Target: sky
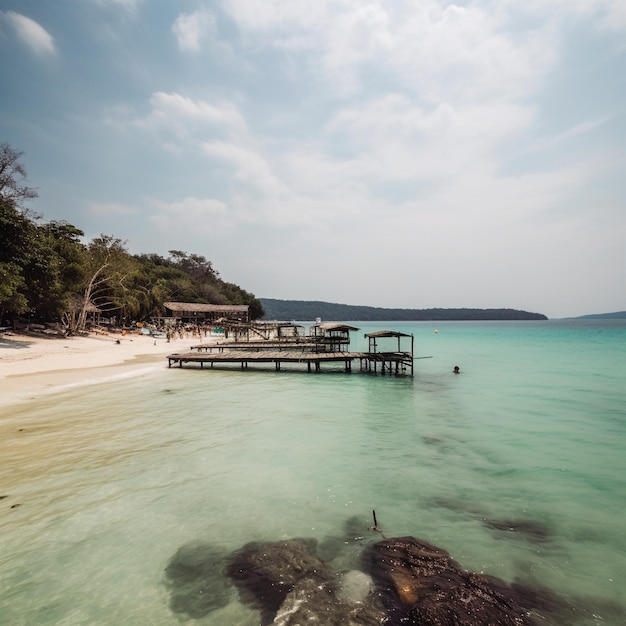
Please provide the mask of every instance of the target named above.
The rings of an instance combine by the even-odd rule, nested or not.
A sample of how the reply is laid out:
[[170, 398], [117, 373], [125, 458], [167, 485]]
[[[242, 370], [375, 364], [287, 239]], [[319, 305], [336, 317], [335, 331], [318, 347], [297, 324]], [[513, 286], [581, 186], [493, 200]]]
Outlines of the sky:
[[261, 298], [309, 300], [394, 308], [512, 308], [541, 313], [553, 318], [626, 310], [626, 2], [619, 0], [253, 0], [0, 0], [0, 140], [19, 152], [39, 197], [28, 205], [46, 220], [64, 220], [84, 230], [86, 240], [104, 233], [123, 239], [131, 253], [158, 253], [180, 250], [205, 256], [221, 276]]

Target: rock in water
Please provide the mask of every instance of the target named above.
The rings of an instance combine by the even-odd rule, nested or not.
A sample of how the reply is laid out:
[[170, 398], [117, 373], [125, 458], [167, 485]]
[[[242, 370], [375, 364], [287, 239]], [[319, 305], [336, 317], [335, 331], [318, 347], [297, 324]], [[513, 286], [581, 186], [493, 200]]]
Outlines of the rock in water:
[[529, 612], [530, 607], [524, 606], [522, 590], [512, 588], [499, 579], [465, 571], [446, 551], [413, 537], [404, 537], [380, 541], [369, 548], [365, 555], [366, 564], [382, 595], [383, 601], [389, 611], [392, 623], [425, 626], [475, 626], [481, 624], [496, 624], [500, 626], [520, 626], [534, 623]]
[[363, 603], [372, 591], [373, 583], [371, 577], [363, 572], [356, 570], [350, 570], [340, 576], [337, 593], [338, 598], [342, 601], [350, 604]]
[[242, 601], [259, 609], [264, 616], [275, 615], [288, 594], [300, 580], [309, 579], [320, 585], [328, 583], [332, 578], [332, 572], [315, 554], [316, 541], [297, 538], [278, 542], [254, 542], [247, 544], [232, 557], [226, 571], [237, 587]]
[[200, 618], [217, 609], [227, 605], [232, 595], [232, 589], [224, 571], [226, 555], [223, 550], [215, 546], [201, 542], [192, 542], [179, 548], [166, 567], [166, 585], [170, 591], [170, 608], [174, 613], [187, 615], [191, 618]]
[[308, 623], [324, 626], [376, 626], [382, 623], [385, 617], [382, 607], [373, 593], [368, 596], [369, 602], [356, 603], [342, 599], [337, 593], [337, 575], [315, 554], [316, 540], [293, 539], [284, 541], [261, 543], [255, 542], [248, 544], [233, 555], [226, 570], [238, 588], [241, 600], [261, 611], [261, 621], [262, 625], [291, 626]]

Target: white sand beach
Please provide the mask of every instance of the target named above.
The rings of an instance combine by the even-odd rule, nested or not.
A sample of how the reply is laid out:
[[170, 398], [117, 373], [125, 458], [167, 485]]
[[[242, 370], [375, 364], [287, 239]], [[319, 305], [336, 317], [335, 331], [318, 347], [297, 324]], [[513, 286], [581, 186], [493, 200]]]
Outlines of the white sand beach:
[[149, 367], [167, 367], [167, 354], [188, 351], [191, 345], [215, 341], [212, 337], [173, 339], [169, 342], [164, 338], [158, 338], [137, 334], [121, 335], [106, 334], [64, 338], [47, 338], [33, 337], [16, 333], [2, 333], [0, 337], [0, 408], [8, 405], [73, 386], [95, 383], [113, 376], [138, 374]]

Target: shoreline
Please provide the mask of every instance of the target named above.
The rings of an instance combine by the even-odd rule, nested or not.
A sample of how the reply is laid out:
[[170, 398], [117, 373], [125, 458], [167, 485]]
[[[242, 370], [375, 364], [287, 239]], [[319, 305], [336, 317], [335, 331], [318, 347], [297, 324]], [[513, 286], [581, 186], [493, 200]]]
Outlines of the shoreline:
[[169, 342], [165, 339], [138, 334], [120, 335], [97, 335], [63, 338], [52, 338], [36, 337], [13, 332], [0, 334], [0, 410], [10, 405], [35, 399], [41, 396], [84, 385], [94, 384], [119, 377], [138, 375], [160, 365], [167, 367], [165, 357], [170, 354], [186, 350], [192, 345], [217, 341], [215, 337], [173, 339]]

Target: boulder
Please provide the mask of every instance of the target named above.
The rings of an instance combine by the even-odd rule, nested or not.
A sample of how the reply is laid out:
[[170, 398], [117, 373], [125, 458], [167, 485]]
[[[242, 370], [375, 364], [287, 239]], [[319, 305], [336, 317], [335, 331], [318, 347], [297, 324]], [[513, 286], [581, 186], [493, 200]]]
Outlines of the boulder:
[[381, 541], [368, 548], [364, 555], [365, 565], [375, 581], [383, 602], [389, 613], [392, 624], [407, 624], [425, 626], [475, 626], [479, 624], [497, 624], [501, 626], [520, 626], [534, 623], [530, 611], [532, 607], [527, 605], [523, 588], [510, 586], [496, 578], [465, 571], [446, 551], [414, 537], [401, 537]]
[[[308, 539], [292, 539], [278, 542], [254, 542], [248, 544], [234, 554], [227, 567], [227, 573], [237, 586], [241, 601], [261, 611], [261, 625], [288, 626], [310, 623], [320, 626], [378, 626], [385, 618], [384, 610], [377, 597], [364, 591], [365, 580], [356, 581], [354, 574], [346, 579], [335, 572], [316, 555], [316, 541]], [[347, 590], [341, 585], [342, 581], [353, 588]], [[339, 590], [346, 591], [343, 595]]]
[[204, 542], [196, 541], [180, 547], [171, 559], [165, 570], [165, 583], [170, 593], [170, 609], [173, 613], [185, 615], [191, 618], [201, 618], [213, 611], [227, 605], [233, 594], [231, 585], [224, 572], [227, 554], [219, 547]]

